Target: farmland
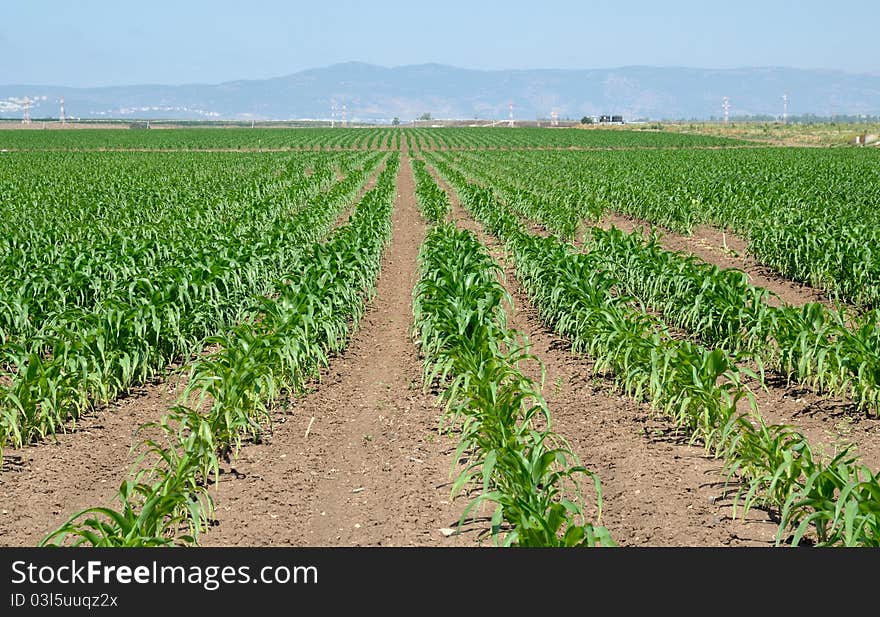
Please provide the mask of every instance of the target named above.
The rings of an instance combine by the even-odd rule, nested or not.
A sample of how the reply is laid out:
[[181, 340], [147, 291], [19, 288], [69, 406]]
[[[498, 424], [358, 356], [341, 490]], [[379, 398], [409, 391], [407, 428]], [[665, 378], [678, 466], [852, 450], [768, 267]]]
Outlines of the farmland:
[[0, 534], [6, 543], [114, 546], [179, 545], [856, 546], [880, 545], [880, 153], [876, 149], [775, 147], [721, 136], [626, 130], [467, 128], [207, 129], [0, 132], [0, 446], [2, 453]]

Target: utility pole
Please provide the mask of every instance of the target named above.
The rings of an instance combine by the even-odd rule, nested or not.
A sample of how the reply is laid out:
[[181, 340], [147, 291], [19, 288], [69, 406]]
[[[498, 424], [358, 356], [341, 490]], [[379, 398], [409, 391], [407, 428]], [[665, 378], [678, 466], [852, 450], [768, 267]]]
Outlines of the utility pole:
[[508, 126], [511, 128], [515, 127], [514, 122], [514, 105], [512, 101], [509, 104]]
[[60, 114], [59, 119], [61, 124], [65, 124], [66, 121], [64, 105], [64, 98], [63, 95], [60, 99]]
[[729, 97], [725, 96], [724, 95], [722, 103], [722, 107], [724, 116], [724, 124], [729, 124], [730, 101]]

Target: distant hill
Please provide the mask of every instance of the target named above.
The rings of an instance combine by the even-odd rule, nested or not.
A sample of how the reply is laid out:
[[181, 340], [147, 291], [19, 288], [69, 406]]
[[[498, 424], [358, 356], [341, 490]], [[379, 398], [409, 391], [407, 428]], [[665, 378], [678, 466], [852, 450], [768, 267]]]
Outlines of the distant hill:
[[398, 115], [404, 122], [427, 112], [436, 118], [507, 118], [509, 101], [514, 104], [514, 116], [526, 120], [549, 117], [555, 109], [561, 118], [605, 114], [622, 114], [628, 119], [706, 119], [720, 116], [722, 96], [730, 97], [731, 115], [782, 114], [782, 94], [789, 92], [791, 114], [880, 114], [880, 74], [854, 74], [837, 71], [767, 67], [734, 69], [666, 68], [640, 66], [586, 70], [471, 70], [436, 64], [413, 65], [388, 68], [353, 61], [264, 80], [242, 80], [213, 85], [150, 85], [94, 88], [0, 85], [0, 118], [21, 118], [20, 97], [39, 98], [31, 110], [32, 117], [57, 117], [59, 97], [64, 97], [67, 115], [83, 118], [254, 119], [330, 119], [332, 101], [345, 106], [348, 119], [365, 121], [388, 120]]

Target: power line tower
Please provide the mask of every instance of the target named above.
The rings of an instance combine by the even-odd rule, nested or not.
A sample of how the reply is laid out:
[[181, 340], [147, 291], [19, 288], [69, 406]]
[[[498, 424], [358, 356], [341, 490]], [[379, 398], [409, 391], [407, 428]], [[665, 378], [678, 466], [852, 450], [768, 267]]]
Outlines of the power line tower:
[[335, 100], [331, 102], [331, 128], [335, 128], [336, 109], [337, 109], [336, 105]]
[[558, 111], [554, 110], [552, 111], [551, 112], [551, 126], [554, 127], [558, 127], [559, 125], [559, 115]]
[[343, 127], [347, 127], [347, 109], [345, 104], [342, 105], [341, 118], [341, 124]]
[[783, 98], [783, 115], [782, 120], [783, 124], [787, 124], [788, 113], [789, 105], [789, 94], [785, 93], [782, 98]]
[[722, 106], [724, 118], [724, 123], [729, 125], [729, 114], [731, 106], [729, 97], [724, 96], [722, 102]]
[[510, 101], [508, 106], [509, 108], [508, 121], [508, 125], [511, 129], [515, 126], [514, 121], [514, 105], [512, 101]]
[[61, 124], [65, 124], [66, 121], [64, 105], [64, 98], [63, 95], [60, 99], [60, 112], [59, 119]]
[[30, 111], [30, 107], [31, 103], [30, 99], [26, 96], [23, 101], [23, 113], [22, 124], [31, 124]]

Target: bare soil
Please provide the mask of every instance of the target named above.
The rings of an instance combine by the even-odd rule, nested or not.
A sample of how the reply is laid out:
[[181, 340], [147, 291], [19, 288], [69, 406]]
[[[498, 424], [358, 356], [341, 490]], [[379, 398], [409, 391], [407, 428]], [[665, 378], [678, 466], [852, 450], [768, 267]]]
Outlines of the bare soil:
[[[782, 424], [796, 427], [806, 436], [815, 452], [833, 457], [845, 446], [852, 445], [864, 465], [876, 472], [880, 469], [880, 418], [856, 412], [852, 403], [833, 397], [824, 396], [794, 384], [788, 385], [783, 377], [770, 376], [767, 380], [767, 389], [761, 388], [760, 384], [753, 382], [748, 384], [755, 394], [760, 414], [768, 424]], [[744, 412], [748, 409], [746, 401], [740, 406]]]

